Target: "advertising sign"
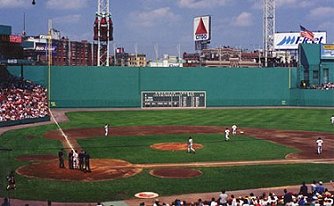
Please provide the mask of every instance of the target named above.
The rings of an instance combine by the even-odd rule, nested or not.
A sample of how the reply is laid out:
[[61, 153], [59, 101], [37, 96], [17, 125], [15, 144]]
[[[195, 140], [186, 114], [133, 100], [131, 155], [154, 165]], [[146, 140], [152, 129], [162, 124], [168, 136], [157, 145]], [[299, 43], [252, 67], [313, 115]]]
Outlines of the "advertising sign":
[[324, 44], [322, 45], [321, 46], [321, 59], [334, 59], [334, 44]]
[[327, 39], [327, 33], [325, 32], [313, 32], [314, 36], [314, 37], [313, 41], [305, 37], [302, 37], [299, 32], [291, 32], [289, 33], [275, 33], [274, 36], [274, 46], [275, 50], [297, 50], [300, 43], [320, 44], [322, 43], [322, 44], [326, 43]]
[[[47, 52], [48, 48], [48, 44], [40, 43], [36, 43], [35, 47], [35, 51], [38, 52], [43, 53]], [[52, 45], [51, 50], [53, 54], [56, 54], [56, 46]]]
[[195, 17], [194, 20], [193, 24], [194, 34], [194, 41], [207, 41], [211, 40], [211, 16], [201, 16], [199, 17]]
[[10, 42], [13, 43], [22, 43], [22, 37], [18, 35], [10, 35]]

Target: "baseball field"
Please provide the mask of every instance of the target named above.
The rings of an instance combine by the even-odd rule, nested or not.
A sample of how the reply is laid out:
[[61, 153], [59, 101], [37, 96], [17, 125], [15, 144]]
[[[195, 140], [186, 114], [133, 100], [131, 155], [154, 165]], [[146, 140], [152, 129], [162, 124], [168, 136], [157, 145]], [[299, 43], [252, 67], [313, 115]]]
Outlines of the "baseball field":
[[[8, 131], [0, 136], [1, 151], [0, 156], [1, 165], [0, 174], [0, 195], [29, 200], [48, 200], [60, 202], [92, 202], [131, 199], [138, 192], [149, 191], [157, 193], [161, 196], [207, 192], [216, 192], [222, 189], [229, 190], [248, 189], [266, 187], [292, 185], [319, 180], [327, 182], [334, 179], [334, 126], [329, 123], [330, 116], [334, 113], [333, 109], [288, 108], [232, 109], [170, 110], [143, 110], [66, 112], [69, 121], [61, 122], [60, 126], [65, 134], [61, 134], [56, 125], [52, 124]], [[67, 153], [72, 147], [78, 151], [83, 150], [90, 154], [92, 172], [88, 173], [69, 169], [65, 160], [65, 169], [58, 168], [58, 151], [63, 147]], [[6, 177], [11, 170], [16, 172], [16, 190], [5, 191]], [[230, 140], [225, 142], [224, 133], [225, 128], [230, 128], [235, 123], [238, 127], [237, 135], [230, 135]], [[196, 154], [186, 153], [186, 142], [189, 136], [193, 137]], [[321, 155], [316, 154], [316, 140], [319, 136], [324, 140], [324, 149]], [[104, 136], [104, 126], [107, 122], [111, 126], [107, 137]]]

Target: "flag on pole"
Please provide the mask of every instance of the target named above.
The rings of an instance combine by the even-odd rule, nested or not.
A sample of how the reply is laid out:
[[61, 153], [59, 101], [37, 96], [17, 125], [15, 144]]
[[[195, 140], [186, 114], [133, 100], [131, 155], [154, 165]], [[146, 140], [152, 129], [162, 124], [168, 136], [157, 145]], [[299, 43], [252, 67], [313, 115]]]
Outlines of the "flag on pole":
[[314, 34], [313, 32], [308, 30], [304, 27], [300, 25], [300, 31], [301, 29], [300, 34], [301, 36], [309, 39], [313, 41], [314, 39]]

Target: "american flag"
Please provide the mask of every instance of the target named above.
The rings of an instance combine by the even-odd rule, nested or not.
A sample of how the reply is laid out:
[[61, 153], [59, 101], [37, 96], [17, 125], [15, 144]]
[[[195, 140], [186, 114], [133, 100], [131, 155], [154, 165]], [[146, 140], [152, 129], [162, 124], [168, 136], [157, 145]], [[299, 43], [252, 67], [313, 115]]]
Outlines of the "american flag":
[[302, 26], [300, 24], [300, 31], [301, 29], [300, 35], [303, 37], [307, 38], [311, 40], [314, 40], [314, 34], [313, 32], [308, 30]]

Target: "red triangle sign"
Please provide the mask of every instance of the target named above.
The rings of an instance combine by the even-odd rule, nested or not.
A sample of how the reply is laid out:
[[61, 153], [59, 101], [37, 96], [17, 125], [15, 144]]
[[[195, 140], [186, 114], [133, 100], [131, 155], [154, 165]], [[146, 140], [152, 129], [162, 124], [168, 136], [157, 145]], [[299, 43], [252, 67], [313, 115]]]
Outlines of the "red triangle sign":
[[195, 35], [206, 34], [208, 33], [201, 17], [198, 25], [198, 26], [196, 30]]

